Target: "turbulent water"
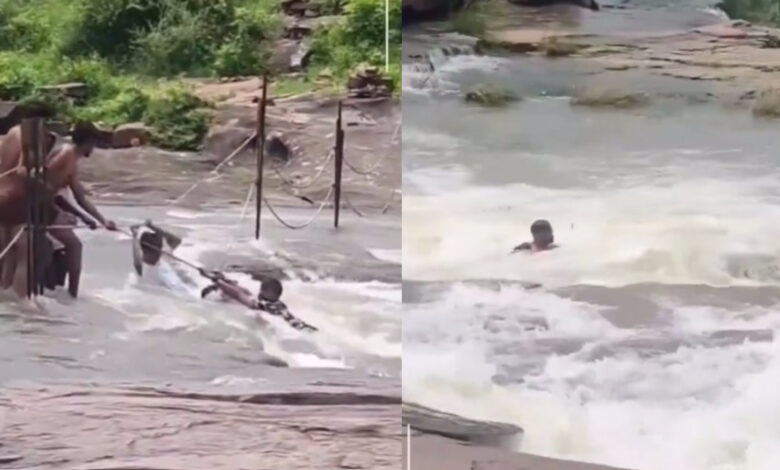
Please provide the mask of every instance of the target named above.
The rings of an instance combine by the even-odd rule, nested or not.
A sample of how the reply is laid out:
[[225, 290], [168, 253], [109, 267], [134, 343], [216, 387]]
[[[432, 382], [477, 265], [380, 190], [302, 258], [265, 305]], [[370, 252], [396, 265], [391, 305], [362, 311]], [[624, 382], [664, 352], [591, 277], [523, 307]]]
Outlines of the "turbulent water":
[[[265, 383], [269, 367], [284, 366], [309, 370], [311, 379], [316, 380], [322, 367], [342, 369], [356, 377], [397, 377], [400, 372], [400, 265], [398, 221], [394, 216], [372, 221], [346, 217], [338, 234], [324, 217], [305, 231], [291, 232], [278, 226], [273, 219], [263, 219], [263, 238], [255, 243], [251, 218], [241, 219], [238, 210], [190, 211], [169, 208], [105, 206], [104, 212], [123, 226], [150, 218], [163, 227], [185, 237], [176, 254], [190, 261], [230, 273], [237, 266], [269, 266], [286, 275], [283, 298], [293, 314], [321, 329], [315, 334], [297, 332], [277, 317], [258, 320], [252, 312], [218, 297], [201, 300], [200, 289], [208, 284], [192, 269], [179, 265], [180, 275], [173, 270], [169, 259], [163, 268], [146, 268], [140, 279], [133, 271], [130, 238], [105, 232], [80, 231], [86, 249], [81, 299], [73, 303], [62, 290], [38, 299], [35, 304], [3, 302], [0, 312], [0, 377], [6, 381], [50, 382], [54, 380], [170, 384], [186, 389], [188, 384], [241, 385], [251, 389], [252, 382]], [[246, 288], [256, 292], [259, 284], [246, 274], [231, 273]], [[285, 218], [306, 220], [311, 214], [287, 211]], [[273, 374], [283, 381], [284, 373]]]
[[[404, 399], [473, 418], [512, 422], [525, 428], [521, 451], [645, 470], [762, 470], [775, 468], [780, 449], [780, 406], [774, 391], [780, 381], [780, 344], [774, 339], [780, 326], [780, 165], [776, 157], [777, 124], [755, 121], [747, 112], [671, 99], [637, 112], [600, 111], [570, 107], [568, 96], [576, 87], [592, 82], [586, 66], [573, 61], [548, 61], [536, 58], [493, 58], [469, 54], [467, 46], [445, 55], [423, 30], [404, 36], [407, 50], [427, 50], [434, 69], [410, 62], [404, 69], [404, 147], [403, 253], [404, 301]], [[642, 20], [647, 30], [682, 27], [709, 15], [692, 5], [674, 7], [675, 16], [646, 3], [628, 12], [607, 12], [617, 25], [627, 17]], [[529, 98], [500, 110], [485, 110], [462, 103], [460, 92], [485, 79], [498, 82]], [[513, 246], [530, 239], [529, 226], [538, 217], [551, 220], [560, 249], [535, 255], [509, 254]], [[661, 92], [690, 93], [689, 82], [633, 79], [631, 86]], [[582, 12], [584, 29], [595, 21], [591, 12]], [[608, 30], [610, 16], [597, 21]]]

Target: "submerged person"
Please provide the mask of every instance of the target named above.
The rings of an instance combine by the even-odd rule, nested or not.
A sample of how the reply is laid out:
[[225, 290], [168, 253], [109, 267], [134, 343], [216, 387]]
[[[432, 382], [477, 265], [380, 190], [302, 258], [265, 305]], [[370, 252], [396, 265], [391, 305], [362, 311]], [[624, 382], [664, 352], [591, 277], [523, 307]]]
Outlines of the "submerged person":
[[183, 268], [176, 263], [170, 263], [162, 257], [166, 251], [172, 252], [180, 245], [182, 240], [147, 221], [145, 224], [132, 226], [131, 231], [136, 239], [136, 243], [140, 251], [140, 262], [152, 268], [152, 272], [145, 275], [143, 269], [137, 265], [136, 269], [144, 279], [153, 279], [154, 283], [179, 293], [187, 293], [197, 285]]
[[558, 247], [554, 242], [553, 230], [549, 221], [542, 219], [533, 222], [530, 229], [533, 240], [532, 242], [525, 242], [515, 247], [512, 251], [512, 253], [523, 251], [535, 252], [552, 250]]
[[201, 270], [201, 274], [211, 279], [214, 284], [203, 289], [201, 296], [205, 297], [211, 292], [219, 290], [227, 297], [236, 301], [253, 310], [263, 311], [272, 315], [280, 317], [294, 328], [300, 330], [317, 331], [317, 329], [291, 314], [286, 304], [279, 299], [284, 291], [281, 283], [277, 278], [268, 277], [262, 281], [260, 291], [255, 299], [251, 292], [233, 281], [226, 279], [222, 273]]

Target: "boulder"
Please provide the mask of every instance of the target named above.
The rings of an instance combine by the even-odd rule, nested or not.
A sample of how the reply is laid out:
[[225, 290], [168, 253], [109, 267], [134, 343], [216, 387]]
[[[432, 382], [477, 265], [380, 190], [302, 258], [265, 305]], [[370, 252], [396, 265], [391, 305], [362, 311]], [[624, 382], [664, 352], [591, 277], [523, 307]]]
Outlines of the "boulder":
[[98, 137], [97, 147], [102, 148], [113, 148], [114, 133], [113, 129], [105, 126], [103, 123], [93, 123], [92, 126], [94, 130]]
[[57, 94], [80, 102], [86, 101], [90, 93], [89, 87], [87, 84], [79, 82], [72, 82], [74, 83], [69, 83], [54, 85], [40, 87], [40, 90], [47, 93]]
[[488, 84], [481, 84], [465, 93], [464, 98], [466, 102], [480, 105], [488, 107], [498, 107], [505, 106], [521, 99], [513, 91], [496, 85]]
[[17, 125], [24, 119], [36, 117], [49, 118], [54, 115], [54, 111], [49, 105], [38, 103], [21, 103], [9, 101], [0, 101], [0, 134], [6, 134], [9, 130]]
[[284, 135], [279, 132], [272, 132], [266, 136], [265, 147], [265, 154], [269, 157], [282, 162], [287, 162], [292, 158], [293, 154], [292, 146], [287, 141]]
[[[216, 126], [212, 127], [206, 137], [204, 147], [206, 152], [214, 156], [219, 161], [232, 153], [254, 133], [254, 129], [227, 124], [228, 125]], [[250, 146], [246, 151], [252, 150]]]
[[144, 123], [130, 123], [121, 125], [113, 131], [112, 143], [114, 148], [121, 148], [136, 147], [144, 145], [148, 142], [151, 134], [150, 130]]
[[315, 17], [320, 16], [321, 6], [318, 2], [312, 2], [305, 0], [284, 0], [281, 5], [284, 13], [289, 16], [298, 17]]
[[388, 97], [392, 94], [393, 88], [393, 83], [391, 78], [382, 75], [378, 67], [364, 65], [357, 68], [348, 79], [347, 87], [351, 98], [365, 98]]
[[294, 52], [290, 58], [289, 66], [289, 70], [293, 72], [299, 72], [308, 66], [311, 55], [311, 43], [307, 40], [299, 42]]
[[402, 0], [402, 20], [404, 24], [431, 19], [445, 15], [452, 10], [461, 7], [462, 1], [451, 2], [450, 0]]
[[53, 133], [60, 136], [64, 137], [69, 135], [70, 128], [65, 122], [59, 121], [53, 120], [55, 121], [48, 121], [45, 125], [48, 130]]
[[498, 445], [523, 436], [523, 429], [513, 424], [488, 421], [479, 421], [440, 411], [411, 403], [402, 403], [402, 425], [425, 433], [438, 435], [462, 441], [480, 444]]

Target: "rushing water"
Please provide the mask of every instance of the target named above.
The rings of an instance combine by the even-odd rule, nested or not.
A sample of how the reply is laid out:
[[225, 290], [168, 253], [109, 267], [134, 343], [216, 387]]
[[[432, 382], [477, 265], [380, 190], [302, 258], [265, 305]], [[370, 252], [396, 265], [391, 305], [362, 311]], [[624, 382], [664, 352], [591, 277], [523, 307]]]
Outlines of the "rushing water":
[[[404, 68], [404, 129], [403, 274], [405, 285], [403, 399], [473, 418], [513, 422], [525, 428], [522, 451], [644, 470], [762, 470], [775, 468], [780, 449], [780, 406], [774, 391], [780, 381], [780, 344], [773, 338], [780, 327], [780, 166], [776, 157], [777, 124], [754, 120], [748, 113], [712, 104], [691, 104], [684, 100], [668, 100], [638, 111], [600, 111], [571, 107], [566, 95], [590, 79], [585, 65], [574, 61], [443, 54], [430, 50], [435, 73], [413, 63]], [[501, 110], [485, 110], [462, 103], [459, 91], [485, 79], [497, 81], [528, 98]], [[509, 254], [513, 246], [530, 239], [529, 226], [538, 217], [551, 220], [560, 249], [535, 255]], [[634, 77], [625, 85], [657, 92], [693, 93], [691, 83]], [[701, 11], [689, 5], [688, 16], [676, 15], [672, 29], [700, 17]], [[428, 37], [418, 31], [404, 38], [412, 49]], [[662, 28], [653, 18], [663, 18], [656, 10], [644, 26]], [[632, 15], [655, 11], [649, 3]], [[528, 282], [544, 287], [526, 289]]]
[[[251, 311], [217, 298], [201, 300], [200, 289], [208, 284], [191, 268], [183, 280], [169, 269], [146, 268], [141, 279], [133, 272], [130, 239], [120, 234], [80, 231], [86, 249], [81, 299], [73, 303], [62, 290], [38, 299], [35, 304], [3, 302], [0, 312], [0, 375], [3, 379], [42, 382], [65, 380], [72, 382], [97, 381], [163, 384], [247, 384], [263, 382], [269, 368], [285, 363], [291, 367], [309, 369], [312, 380], [318, 378], [320, 368], [344, 369], [356, 377], [397, 377], [400, 371], [400, 281], [398, 219], [394, 215], [370, 221], [347, 216], [337, 234], [324, 216], [305, 231], [289, 232], [271, 219], [263, 219], [263, 237], [256, 243], [250, 216], [241, 221], [238, 210], [190, 211], [167, 208], [106, 206], [103, 211], [124, 226], [149, 218], [185, 239], [175, 253], [188, 260], [212, 268], [231, 270], [232, 265], [262, 265], [274, 267], [287, 275], [283, 298], [293, 314], [321, 329], [315, 334], [297, 332], [275, 317], [260, 323]], [[247, 275], [230, 274], [253, 292], [259, 285]], [[306, 220], [311, 214], [286, 211], [285, 218]]]

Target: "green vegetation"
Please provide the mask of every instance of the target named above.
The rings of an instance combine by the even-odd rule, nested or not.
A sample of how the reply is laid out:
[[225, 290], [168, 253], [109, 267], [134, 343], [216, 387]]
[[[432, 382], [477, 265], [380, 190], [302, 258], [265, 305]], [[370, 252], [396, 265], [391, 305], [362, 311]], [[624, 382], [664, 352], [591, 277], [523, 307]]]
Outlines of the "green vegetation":
[[[385, 0], [350, 0], [344, 8], [346, 17], [336, 24], [321, 28], [315, 33], [312, 45], [311, 67], [309, 71], [309, 80], [314, 81], [319, 76], [325, 75], [331, 77], [339, 83], [345, 83], [350, 73], [358, 66], [366, 63], [384, 68], [385, 36]], [[393, 79], [396, 91], [400, 91], [401, 81], [401, 0], [390, 0], [389, 20], [390, 24], [390, 68], [388, 73]]]
[[[0, 100], [44, 103], [53, 106], [65, 122], [87, 119], [113, 126], [123, 123], [140, 121], [152, 127], [155, 142], [162, 147], [177, 149], [197, 149], [209, 126], [211, 106], [196, 97], [184, 83], [185, 78], [231, 77], [256, 75], [268, 71], [274, 41], [283, 34], [283, 18], [279, 0], [0, 0]], [[333, 79], [343, 87], [350, 71], [362, 62], [384, 65], [384, 0], [327, 0], [321, 5], [326, 14], [344, 11], [345, 16], [339, 24], [318, 30], [313, 39], [312, 67], [302, 80], [279, 79], [279, 89], [296, 91], [311, 88], [322, 71], [329, 70]], [[392, 73], [400, 88], [401, 25], [401, 0], [391, 0], [393, 34], [391, 38]], [[73, 82], [86, 83], [88, 96], [76, 98], [43, 87]]]
[[451, 15], [449, 23], [450, 29], [455, 32], [480, 39], [485, 39], [489, 20], [497, 18], [504, 14], [507, 7], [507, 4], [493, 0], [482, 0], [478, 1], [467, 2], [466, 6], [453, 12]]
[[649, 104], [649, 98], [644, 94], [626, 92], [612, 89], [582, 89], [577, 91], [571, 101], [571, 105], [576, 106], [585, 106], [607, 108], [630, 109], [645, 106]]
[[480, 38], [484, 37], [486, 31], [487, 25], [486, 17], [483, 11], [484, 9], [477, 4], [459, 11], [455, 13], [450, 21], [451, 30], [464, 35]]
[[476, 86], [465, 94], [464, 98], [466, 102], [472, 103], [488, 107], [501, 107], [520, 100], [520, 97], [510, 90], [500, 86], [492, 84], [481, 84]]
[[732, 18], [737, 19], [742, 19], [758, 23], [780, 25], [780, 0], [723, 0], [718, 6]]

